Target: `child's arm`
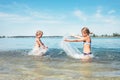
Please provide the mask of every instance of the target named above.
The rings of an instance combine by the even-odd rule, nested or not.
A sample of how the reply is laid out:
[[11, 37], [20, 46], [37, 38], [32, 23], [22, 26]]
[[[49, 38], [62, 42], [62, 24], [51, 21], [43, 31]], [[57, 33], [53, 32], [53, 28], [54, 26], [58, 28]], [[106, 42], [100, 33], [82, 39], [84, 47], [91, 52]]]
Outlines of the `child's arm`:
[[38, 45], [40, 46], [38, 47], [43, 46], [41, 47], [45, 48], [45, 45], [41, 42], [42, 41], [38, 39], [36, 40]]
[[66, 39], [63, 41], [70, 42], [81, 42], [87, 40], [85, 38], [82, 38], [78, 39], [73, 39], [75, 40], [70, 39]]

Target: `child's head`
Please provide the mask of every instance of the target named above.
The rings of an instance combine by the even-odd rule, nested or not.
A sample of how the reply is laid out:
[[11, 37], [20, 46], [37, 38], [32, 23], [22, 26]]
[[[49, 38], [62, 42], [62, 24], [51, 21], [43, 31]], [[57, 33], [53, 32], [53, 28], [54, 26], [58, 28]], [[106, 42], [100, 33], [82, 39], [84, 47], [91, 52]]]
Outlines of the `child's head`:
[[87, 27], [83, 27], [81, 30], [82, 34], [84, 37], [90, 34], [90, 32], [88, 28]]
[[39, 30], [36, 32], [36, 37], [41, 38], [43, 34], [43, 32]]

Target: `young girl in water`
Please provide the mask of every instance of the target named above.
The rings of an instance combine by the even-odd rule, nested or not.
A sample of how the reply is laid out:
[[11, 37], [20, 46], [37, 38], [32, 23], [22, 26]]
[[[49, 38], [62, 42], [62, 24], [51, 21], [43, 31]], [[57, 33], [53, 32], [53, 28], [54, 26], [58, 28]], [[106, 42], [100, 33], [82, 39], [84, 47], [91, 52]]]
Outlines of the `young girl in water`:
[[83, 27], [81, 31], [82, 35], [82, 37], [78, 36], [72, 36], [78, 38], [73, 40], [71, 39], [66, 39], [63, 41], [70, 42], [84, 42], [83, 48], [83, 52], [84, 56], [82, 59], [86, 60], [91, 59], [91, 56], [89, 55], [93, 54], [91, 52], [91, 39], [89, 35], [90, 33], [89, 29], [87, 27]]
[[31, 53], [31, 55], [37, 55], [41, 56], [44, 55], [47, 50], [48, 46], [47, 48], [42, 42], [40, 38], [42, 38], [43, 32], [39, 30], [36, 32], [35, 45]]

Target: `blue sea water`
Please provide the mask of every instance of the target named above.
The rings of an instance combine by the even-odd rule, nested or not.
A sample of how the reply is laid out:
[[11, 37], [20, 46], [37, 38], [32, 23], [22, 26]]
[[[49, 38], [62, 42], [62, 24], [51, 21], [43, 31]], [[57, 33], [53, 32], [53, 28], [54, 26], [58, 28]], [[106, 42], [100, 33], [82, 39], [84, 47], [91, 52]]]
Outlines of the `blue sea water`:
[[[0, 80], [81, 80], [79, 79], [86, 80], [91, 80], [89, 79], [96, 80], [119, 80], [120, 78], [120, 38], [92, 38], [92, 52], [94, 56], [92, 62], [83, 62], [78, 59], [70, 58], [72, 57], [67, 56], [63, 49], [62, 49], [60, 45], [62, 38], [58, 38], [54, 37], [52, 38], [42, 38], [42, 42], [47, 46], [48, 46], [48, 50], [45, 56], [41, 57], [37, 56], [31, 56], [27, 55], [32, 49], [34, 45], [34, 38], [0, 38]], [[79, 43], [70, 43], [71, 45], [76, 47], [82, 52], [83, 43], [81, 42], [77, 42]]]

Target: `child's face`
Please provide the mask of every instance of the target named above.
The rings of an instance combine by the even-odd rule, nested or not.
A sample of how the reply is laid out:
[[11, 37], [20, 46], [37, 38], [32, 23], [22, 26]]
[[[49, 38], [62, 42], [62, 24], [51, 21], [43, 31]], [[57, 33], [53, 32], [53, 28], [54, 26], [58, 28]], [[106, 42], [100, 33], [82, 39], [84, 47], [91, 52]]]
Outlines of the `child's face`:
[[82, 36], [85, 37], [88, 35], [85, 31], [82, 31]]
[[36, 37], [41, 38], [42, 36], [42, 34], [38, 34], [38, 36]]

